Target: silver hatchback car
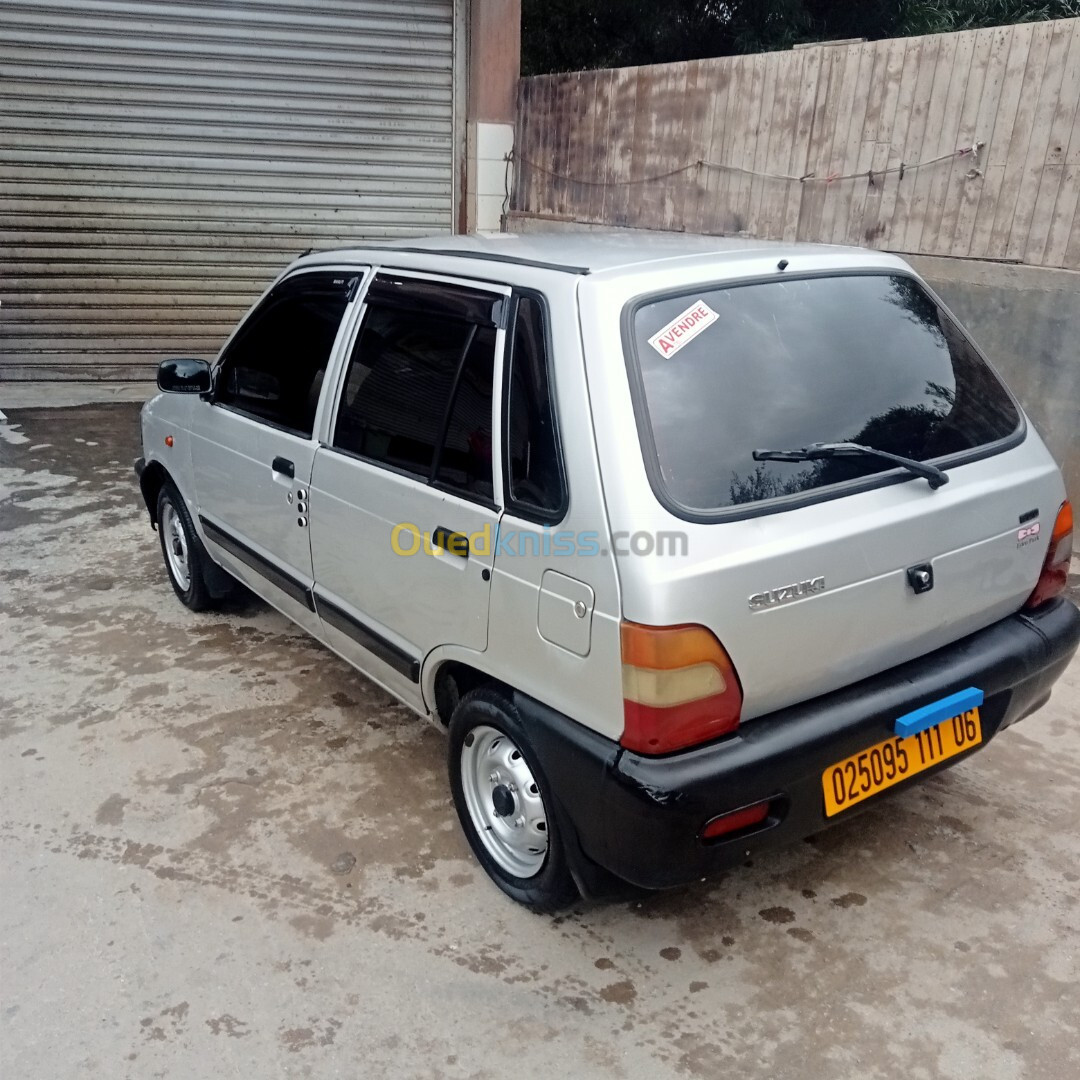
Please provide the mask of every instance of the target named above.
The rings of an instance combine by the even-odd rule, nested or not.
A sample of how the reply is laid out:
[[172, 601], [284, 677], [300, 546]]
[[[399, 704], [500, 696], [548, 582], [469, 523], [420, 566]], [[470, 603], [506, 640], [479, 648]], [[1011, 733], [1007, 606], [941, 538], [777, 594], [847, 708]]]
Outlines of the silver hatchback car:
[[239, 580], [412, 708], [449, 726], [449, 783], [461, 823], [479, 862], [506, 894], [538, 910], [554, 910], [620, 880], [655, 889], [706, 875], [819, 830], [910, 782], [961, 760], [1045, 702], [1080, 641], [1080, 613], [1064, 596], [1073, 519], [1058, 468], [1016, 402], [954, 317], [901, 259], [869, 250], [700, 237], [559, 235], [442, 238], [308, 255], [289, 266], [241, 323], [216, 360], [166, 360], [143, 414], [144, 457], [135, 465], [175, 592], [190, 609], [207, 608]]

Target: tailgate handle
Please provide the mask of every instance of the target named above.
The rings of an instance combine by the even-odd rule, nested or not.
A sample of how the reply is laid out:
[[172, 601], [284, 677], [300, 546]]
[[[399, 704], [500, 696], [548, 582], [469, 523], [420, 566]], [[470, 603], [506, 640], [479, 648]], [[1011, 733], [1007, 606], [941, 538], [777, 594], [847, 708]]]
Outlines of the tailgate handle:
[[276, 456], [273, 460], [272, 464], [272, 468], [274, 472], [280, 473], [290, 478], [295, 478], [295, 467], [293, 462], [280, 456]]
[[443, 526], [437, 526], [433, 535], [433, 545], [449, 553], [464, 559], [468, 559], [470, 550], [469, 539], [465, 534], [454, 531]]

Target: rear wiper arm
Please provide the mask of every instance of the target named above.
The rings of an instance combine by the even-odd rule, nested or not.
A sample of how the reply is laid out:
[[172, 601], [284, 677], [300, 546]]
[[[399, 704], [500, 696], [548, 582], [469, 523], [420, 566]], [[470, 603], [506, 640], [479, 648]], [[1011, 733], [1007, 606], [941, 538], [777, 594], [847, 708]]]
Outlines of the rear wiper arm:
[[887, 460], [907, 469], [911, 472], [926, 479], [931, 489], [937, 489], [950, 481], [946, 472], [932, 465], [861, 444], [848, 442], [832, 443], [815, 443], [803, 448], [787, 450], [760, 449], [753, 451], [752, 457], [756, 461], [775, 461], [798, 462], [840, 457], [871, 456]]

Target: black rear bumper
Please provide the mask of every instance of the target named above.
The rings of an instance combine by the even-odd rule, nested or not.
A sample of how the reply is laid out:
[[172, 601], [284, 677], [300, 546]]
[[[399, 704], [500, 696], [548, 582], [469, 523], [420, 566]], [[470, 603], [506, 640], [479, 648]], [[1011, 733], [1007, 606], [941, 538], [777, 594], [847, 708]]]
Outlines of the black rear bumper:
[[[635, 885], [659, 889], [705, 876], [744, 861], [748, 855], [806, 837], [876, 801], [880, 796], [826, 819], [820, 776], [830, 765], [891, 736], [896, 717], [972, 685], [984, 690], [982, 744], [1044, 703], [1080, 643], [1080, 610], [1061, 598], [1032, 614], [1017, 614], [949, 646], [828, 695], [749, 721], [734, 735], [714, 743], [661, 758], [642, 757], [520, 694], [515, 703], [529, 724], [532, 741], [544, 763], [561, 818], [572, 823], [580, 879], [589, 880], [590, 862]], [[769, 819], [760, 825], [718, 841], [701, 841], [702, 827], [713, 816], [773, 798]], [[889, 789], [894, 792], [968, 756], [972, 749]]]

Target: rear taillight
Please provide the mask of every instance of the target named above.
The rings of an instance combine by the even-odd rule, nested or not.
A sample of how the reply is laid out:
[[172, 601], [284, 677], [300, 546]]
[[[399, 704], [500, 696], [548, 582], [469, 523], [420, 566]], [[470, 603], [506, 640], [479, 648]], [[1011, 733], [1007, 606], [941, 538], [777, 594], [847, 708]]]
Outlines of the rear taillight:
[[701, 743], [736, 730], [740, 721], [742, 694], [737, 673], [723, 646], [707, 628], [697, 625], [655, 627], [623, 622], [621, 632], [624, 710], [624, 729], [620, 744], [643, 754], [661, 754]]
[[769, 800], [721, 815], [710, 820], [704, 827], [702, 834], [702, 839], [712, 839], [742, 831], [762, 822], [767, 818], [770, 807]]
[[1033, 609], [1062, 593], [1066, 588], [1073, 543], [1073, 515], [1070, 503], [1067, 499], [1061, 506], [1056, 519], [1050, 543], [1036, 587], [1024, 605], [1024, 609]]

